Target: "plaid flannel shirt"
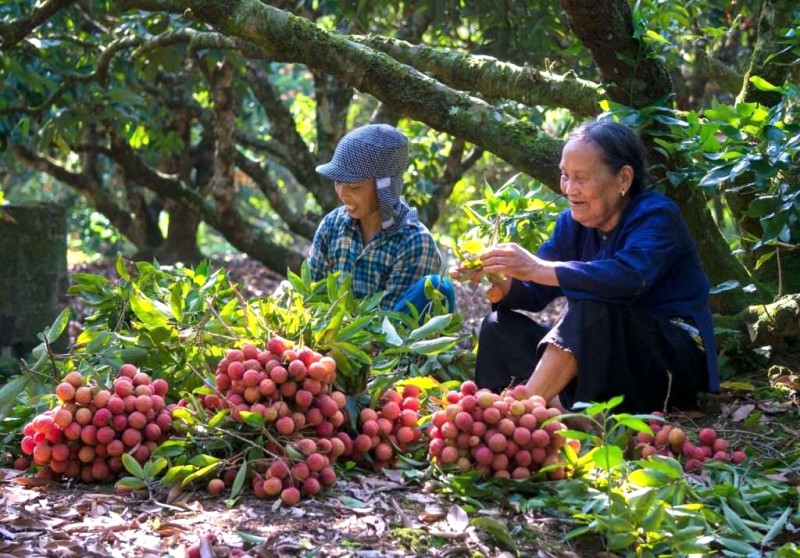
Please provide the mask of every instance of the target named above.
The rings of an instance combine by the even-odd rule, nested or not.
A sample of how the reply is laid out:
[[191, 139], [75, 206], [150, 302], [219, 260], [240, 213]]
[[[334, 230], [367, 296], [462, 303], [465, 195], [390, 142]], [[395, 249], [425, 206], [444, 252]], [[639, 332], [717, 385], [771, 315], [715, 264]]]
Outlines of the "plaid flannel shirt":
[[391, 309], [414, 282], [427, 275], [437, 274], [441, 271], [442, 259], [431, 234], [423, 224], [405, 225], [391, 232], [381, 231], [364, 248], [357, 221], [351, 218], [341, 206], [325, 216], [315, 234], [309, 258], [309, 266], [314, 280], [319, 280], [334, 272], [340, 271], [351, 275], [354, 295], [360, 298], [372, 295], [379, 291], [385, 291], [382, 307]]

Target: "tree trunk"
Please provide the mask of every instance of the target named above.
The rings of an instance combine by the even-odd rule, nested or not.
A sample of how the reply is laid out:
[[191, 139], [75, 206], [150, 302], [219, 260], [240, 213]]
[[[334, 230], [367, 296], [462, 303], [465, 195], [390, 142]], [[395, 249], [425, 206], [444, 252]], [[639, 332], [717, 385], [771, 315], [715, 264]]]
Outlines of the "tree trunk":
[[163, 263], [170, 264], [181, 262], [188, 264], [198, 264], [204, 257], [197, 244], [197, 236], [201, 217], [194, 209], [172, 202], [167, 202], [166, 207], [169, 213], [168, 233], [165, 242], [156, 252], [156, 258]]
[[771, 91], [763, 91], [755, 87], [749, 79], [753, 76], [758, 76], [775, 86], [781, 87], [788, 77], [792, 67], [796, 65], [795, 59], [796, 55], [793, 49], [788, 48], [785, 37], [780, 34], [780, 29], [791, 26], [797, 6], [796, 0], [764, 0], [759, 18], [757, 39], [748, 69], [745, 75], [741, 90], [737, 98], [737, 102], [757, 102], [769, 107], [776, 105], [782, 98], [782, 93]]

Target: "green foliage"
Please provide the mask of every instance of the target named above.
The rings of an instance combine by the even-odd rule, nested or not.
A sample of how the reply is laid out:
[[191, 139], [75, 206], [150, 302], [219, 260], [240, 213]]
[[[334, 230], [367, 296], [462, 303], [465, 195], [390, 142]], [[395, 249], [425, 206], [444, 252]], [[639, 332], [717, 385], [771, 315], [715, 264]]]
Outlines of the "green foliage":
[[[797, 164], [800, 157], [800, 126], [793, 109], [800, 99], [800, 87], [787, 86], [779, 90], [785, 95], [775, 107], [767, 108], [755, 103], [742, 103], [731, 105], [716, 103], [701, 114], [694, 111], [681, 114], [665, 106], [651, 106], [638, 111], [608, 102], [603, 104], [607, 115], [642, 130], [649, 130], [657, 152], [666, 160], [673, 163], [669, 171], [663, 163], [652, 168], [661, 188], [683, 187], [700, 188], [711, 198], [728, 194], [747, 196], [753, 200], [744, 216], [761, 221], [762, 237], [751, 239], [755, 248], [770, 246], [792, 247], [800, 241], [800, 183], [797, 179]], [[759, 88], [773, 88], [759, 78], [752, 78]], [[756, 262], [757, 268], [775, 253], [771, 252]], [[731, 244], [737, 245], [736, 238], [731, 238]]]
[[530, 250], [534, 251], [551, 236], [557, 216], [566, 208], [566, 201], [561, 197], [556, 195], [541, 183], [533, 179], [527, 179], [519, 175], [514, 175], [495, 191], [486, 183], [483, 192], [483, 198], [469, 203], [464, 208], [472, 227], [464, 236], [465, 239], [484, 239], [486, 246], [504, 242], [516, 242]]
[[148, 460], [143, 466], [133, 457], [127, 453], [123, 453], [121, 457], [124, 468], [131, 475], [123, 477], [115, 484], [118, 487], [131, 490], [139, 490], [146, 489], [151, 498], [152, 492], [158, 482], [157, 478], [166, 467], [168, 463], [165, 458], [156, 458]]
[[[182, 450], [190, 459], [199, 454], [216, 454], [231, 457], [260, 444], [246, 437], [240, 441], [221, 434], [239, 426], [227, 419], [228, 410], [207, 418], [196, 397], [211, 392], [216, 365], [228, 350], [248, 343], [263, 344], [268, 337], [279, 336], [335, 357], [338, 369], [337, 388], [366, 404], [400, 379], [433, 376], [444, 380], [464, 380], [473, 368], [474, 356], [460, 347], [466, 342], [461, 315], [444, 313], [443, 295], [428, 284], [425, 291], [434, 303], [426, 316], [385, 311], [379, 308], [380, 294], [359, 301], [353, 296], [349, 278], [333, 275], [321, 281], [312, 281], [305, 265], [300, 275], [290, 274], [282, 289], [270, 296], [247, 301], [221, 270], [213, 270], [206, 261], [194, 269], [143, 262], [129, 263], [119, 257], [116, 264], [117, 281], [87, 273], [75, 274], [68, 294], [79, 296], [92, 311], [84, 320], [84, 328], [67, 354], [55, 353], [51, 344], [65, 332], [71, 313], [66, 309], [42, 336], [42, 343], [32, 351], [30, 362], [24, 363], [23, 373], [3, 387], [0, 433], [14, 454], [18, 445], [20, 428], [31, 415], [55, 404], [53, 388], [67, 373], [74, 370], [107, 388], [122, 363], [132, 363], [148, 371], [153, 379], [164, 378], [170, 385], [169, 401], [185, 398], [191, 403], [178, 413], [184, 424], [217, 433], [214, 440], [198, 444], [189, 436]], [[188, 462], [176, 464], [189, 474], [197, 473]], [[25, 408], [14, 406], [22, 396]]]
[[646, 420], [655, 418], [649, 415], [612, 414], [621, 397], [604, 403], [585, 405], [581, 412], [563, 415], [558, 419], [579, 418], [594, 424], [596, 428], [593, 433], [571, 430], [561, 432], [567, 437], [581, 440], [583, 449], [579, 456], [567, 444], [562, 451], [574, 476], [566, 480], [542, 482], [540, 478], [524, 481], [480, 480], [476, 471], [440, 475], [437, 481], [443, 491], [477, 508], [494, 505], [502, 499], [521, 512], [568, 518], [575, 525], [566, 536], [566, 540], [578, 540], [589, 535], [601, 535], [607, 549], [619, 555], [648, 557], [696, 555], [701, 556], [723, 555], [733, 556], [792, 555], [792, 544], [785, 541], [800, 529], [797, 492], [788, 478], [800, 463], [800, 455], [796, 449], [780, 463], [765, 463], [762, 470], [712, 461], [707, 462], [700, 474], [688, 475], [676, 459], [655, 455], [648, 459], [632, 460], [626, 458], [629, 439], [637, 432], [652, 432]]

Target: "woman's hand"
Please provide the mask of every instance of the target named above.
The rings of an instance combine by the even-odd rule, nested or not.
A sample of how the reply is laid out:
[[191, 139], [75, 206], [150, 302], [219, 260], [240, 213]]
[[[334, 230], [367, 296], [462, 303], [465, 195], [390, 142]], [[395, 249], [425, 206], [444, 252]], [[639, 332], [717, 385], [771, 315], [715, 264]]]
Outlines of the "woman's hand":
[[459, 266], [451, 269], [449, 273], [452, 279], [460, 281], [468, 281], [477, 283], [481, 282], [484, 277], [488, 279], [491, 285], [486, 293], [487, 300], [492, 303], [497, 303], [504, 298], [510, 289], [511, 279], [495, 273], [485, 273], [483, 266], [477, 268], [472, 266], [468, 268]]
[[536, 272], [544, 265], [544, 261], [515, 243], [508, 243], [498, 245], [487, 250], [480, 255], [484, 274], [497, 274], [509, 278], [527, 281], [536, 281]]

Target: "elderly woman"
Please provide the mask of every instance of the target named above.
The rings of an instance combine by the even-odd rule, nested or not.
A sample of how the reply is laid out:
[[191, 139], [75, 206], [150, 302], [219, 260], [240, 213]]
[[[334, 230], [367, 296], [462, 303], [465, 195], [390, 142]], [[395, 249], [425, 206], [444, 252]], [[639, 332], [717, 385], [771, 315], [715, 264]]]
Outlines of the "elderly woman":
[[[499, 244], [480, 255], [485, 274], [504, 278], [491, 286], [489, 298], [498, 302], [481, 327], [476, 368], [477, 385], [497, 391], [514, 384], [526, 382], [531, 391], [565, 410], [577, 402], [599, 402], [623, 394], [622, 410], [645, 412], [694, 405], [698, 392], [719, 390], [712, 319], [708, 306], [709, 285], [694, 244], [677, 206], [662, 194], [647, 190], [644, 147], [628, 127], [607, 120], [584, 124], [571, 133], [561, 155], [561, 189], [571, 205], [558, 219], [553, 236], [534, 254], [516, 244]], [[537, 312], [558, 296], [566, 296], [566, 307], [553, 327], [544, 327], [517, 310]]]

